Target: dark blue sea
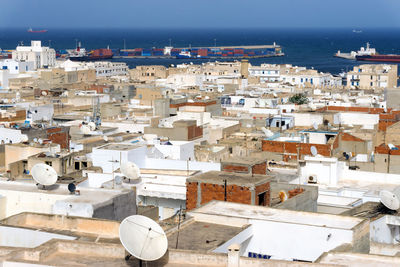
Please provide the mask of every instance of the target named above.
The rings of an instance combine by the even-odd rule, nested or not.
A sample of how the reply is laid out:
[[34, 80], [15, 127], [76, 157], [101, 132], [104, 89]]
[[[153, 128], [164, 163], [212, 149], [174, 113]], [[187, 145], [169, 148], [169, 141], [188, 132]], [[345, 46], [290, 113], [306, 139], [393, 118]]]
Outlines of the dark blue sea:
[[[123, 48], [125, 39], [126, 48], [142, 48], [163, 47], [169, 45], [169, 38], [174, 47], [203, 46], [214, 46], [216, 38], [217, 46], [255, 45], [270, 44], [275, 42], [283, 47], [284, 57], [256, 59], [250, 60], [253, 65], [258, 65], [262, 63], [286, 63], [301, 66], [312, 67], [321, 71], [336, 74], [350, 69], [359, 62], [344, 59], [334, 58], [333, 54], [339, 50], [346, 52], [357, 50], [368, 42], [382, 54], [396, 53], [400, 54], [400, 29], [361, 29], [362, 33], [356, 33], [351, 29], [190, 29], [67, 29], [51, 29], [46, 33], [28, 33], [26, 29], [0, 29], [0, 49], [14, 49], [21, 40], [25, 44], [29, 44], [31, 40], [41, 40], [46, 45], [50, 45], [57, 50], [75, 48], [77, 39], [82, 42], [82, 47], [89, 49], [110, 47], [111, 48]], [[117, 61], [124, 61], [132, 68], [138, 65], [160, 64], [166, 66], [186, 62], [200, 63], [210, 60], [143, 59], [113, 59]]]

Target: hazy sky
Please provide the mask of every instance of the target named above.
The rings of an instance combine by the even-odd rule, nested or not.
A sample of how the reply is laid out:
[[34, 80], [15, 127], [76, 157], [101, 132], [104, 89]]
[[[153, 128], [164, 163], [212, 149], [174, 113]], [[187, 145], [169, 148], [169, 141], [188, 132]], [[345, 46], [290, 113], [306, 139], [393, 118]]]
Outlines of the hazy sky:
[[38, 27], [53, 28], [57, 27], [70, 28], [80, 27], [85, 28], [97, 27], [118, 28], [181, 27], [189, 28], [254, 27], [347, 27], [356, 28], [379, 27], [400, 27], [400, 17], [398, 13], [400, 9], [400, 0], [243, 0], [0, 0], [0, 27]]

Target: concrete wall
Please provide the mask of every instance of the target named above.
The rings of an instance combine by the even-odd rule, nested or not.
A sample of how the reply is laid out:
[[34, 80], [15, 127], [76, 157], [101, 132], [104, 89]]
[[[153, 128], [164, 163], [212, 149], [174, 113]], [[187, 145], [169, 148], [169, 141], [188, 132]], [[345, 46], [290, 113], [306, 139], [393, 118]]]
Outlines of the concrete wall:
[[[306, 190], [301, 193], [287, 200], [274, 206], [272, 208], [293, 210], [302, 211], [317, 212], [318, 187], [312, 186], [301, 185], [301, 189], [302, 188]], [[278, 191], [283, 190], [286, 192], [293, 189], [298, 187], [292, 184], [282, 183], [271, 183], [271, 192], [280, 192]]]

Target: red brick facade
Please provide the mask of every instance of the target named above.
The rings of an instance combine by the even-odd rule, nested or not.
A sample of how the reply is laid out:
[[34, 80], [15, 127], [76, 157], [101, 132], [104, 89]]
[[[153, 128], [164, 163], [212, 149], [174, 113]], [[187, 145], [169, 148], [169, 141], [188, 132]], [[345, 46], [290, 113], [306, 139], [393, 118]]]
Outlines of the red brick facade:
[[[333, 152], [332, 150], [338, 148], [338, 142], [337, 137], [333, 144], [334, 145], [326, 144], [314, 144], [302, 143], [286, 142], [278, 141], [262, 140], [262, 151], [265, 151], [279, 153], [288, 153], [297, 155], [297, 146], [301, 146], [299, 151], [300, 157], [306, 155], [311, 155], [311, 146], [315, 146], [318, 151], [318, 154], [329, 157], [332, 156]], [[291, 156], [295, 158], [298, 156]]]
[[196, 182], [190, 182], [186, 183], [186, 196], [187, 194], [186, 201], [186, 209], [189, 210], [196, 208], [197, 202], [197, 193], [198, 183]]
[[56, 127], [56, 128], [47, 129], [46, 131], [47, 135], [47, 138], [51, 140], [53, 144], [54, 143], [59, 144], [62, 149], [68, 149], [69, 147], [69, 133], [61, 128], [60, 127]]
[[[226, 193], [226, 201], [252, 205], [252, 193], [250, 188], [232, 184], [231, 186], [228, 182]], [[225, 201], [225, 191], [224, 185], [219, 184], [201, 183], [200, 185], [201, 189], [201, 193], [200, 195], [201, 199], [200, 204], [203, 205], [213, 200]], [[187, 186], [186, 207], [186, 210], [191, 210], [196, 208], [198, 199], [197, 199], [199, 192], [197, 191], [198, 183], [194, 182], [189, 182], [185, 185]], [[259, 201], [259, 195], [265, 192], [264, 199], [266, 200], [261, 204], [265, 206], [270, 206], [270, 183], [269, 182], [255, 187], [255, 204], [258, 205]]]

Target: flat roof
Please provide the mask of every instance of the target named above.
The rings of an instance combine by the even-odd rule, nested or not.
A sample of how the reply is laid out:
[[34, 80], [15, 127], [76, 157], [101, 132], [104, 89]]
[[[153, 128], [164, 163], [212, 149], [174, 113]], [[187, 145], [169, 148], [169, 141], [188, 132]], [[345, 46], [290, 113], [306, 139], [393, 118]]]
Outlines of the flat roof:
[[[204, 252], [207, 251], [213, 250], [224, 243], [231, 239], [241, 232], [245, 228], [241, 227], [236, 227], [218, 224], [202, 222], [191, 221], [186, 225], [182, 226], [179, 231], [179, 238], [177, 243], [178, 231], [175, 230], [172, 234], [168, 235], [168, 240], [169, 248], [174, 249], [180, 249]], [[178, 247], [175, 246], [178, 242]]]
[[18, 181], [10, 181], [0, 180], [0, 191], [6, 190], [9, 191], [25, 192], [42, 194], [59, 195], [64, 195], [69, 202], [82, 203], [89, 203], [95, 206], [97, 205], [101, 206], [105, 202], [121, 194], [127, 193], [129, 190], [121, 190], [115, 189], [111, 190], [96, 188], [86, 188], [77, 186], [77, 188], [82, 193], [79, 195], [73, 195], [69, 192], [67, 184], [56, 184], [50, 187], [50, 185], [47, 190], [38, 189], [35, 181], [26, 181], [22, 182]]
[[259, 175], [243, 174], [227, 172], [217, 171], [211, 171], [199, 174], [194, 176], [187, 179], [187, 182], [203, 182], [207, 183], [214, 184], [224, 185], [226, 179], [228, 185], [233, 184], [240, 186], [248, 186], [248, 187], [256, 185], [265, 183], [269, 181], [273, 180], [274, 176], [263, 175]]
[[196, 218], [196, 214], [203, 214], [219, 216], [235, 217], [248, 219], [280, 222], [307, 225], [321, 227], [337, 228], [338, 229], [350, 230], [364, 220], [363, 218], [326, 214], [322, 214], [309, 212], [295, 211], [280, 209], [275, 209], [266, 207], [219, 201], [214, 200], [197, 209], [187, 212]]
[[257, 157], [233, 157], [235, 158], [230, 158], [222, 161], [221, 163], [224, 164], [237, 164], [248, 165], [252, 165], [264, 163], [268, 160], [266, 159], [265, 159]]
[[113, 150], [124, 151], [131, 150], [137, 148], [142, 147], [142, 145], [130, 144], [111, 143], [110, 143], [97, 148], [95, 149], [108, 150]]

